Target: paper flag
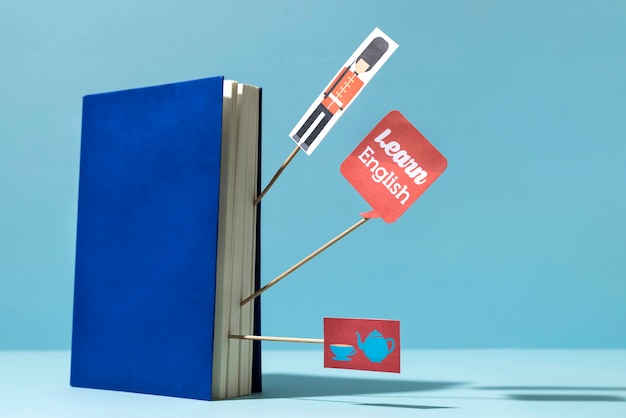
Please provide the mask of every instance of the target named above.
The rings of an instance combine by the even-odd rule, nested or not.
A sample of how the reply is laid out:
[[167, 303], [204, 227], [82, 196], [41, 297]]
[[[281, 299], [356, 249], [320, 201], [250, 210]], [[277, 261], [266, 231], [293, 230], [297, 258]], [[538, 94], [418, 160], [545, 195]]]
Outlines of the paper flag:
[[350, 318], [324, 318], [324, 367], [400, 373], [400, 323], [396, 320]]
[[447, 160], [399, 111], [390, 111], [374, 128], [346, 159], [339, 170], [350, 183], [372, 207], [373, 211], [362, 215], [366, 217], [382, 217], [385, 222], [391, 223], [398, 219], [439, 176], [447, 168]]
[[363, 42], [350, 57], [323, 91], [316, 99], [290, 133], [290, 137], [309, 155], [310, 155], [370, 80], [398, 47], [396, 43], [379, 29], [377, 27]]

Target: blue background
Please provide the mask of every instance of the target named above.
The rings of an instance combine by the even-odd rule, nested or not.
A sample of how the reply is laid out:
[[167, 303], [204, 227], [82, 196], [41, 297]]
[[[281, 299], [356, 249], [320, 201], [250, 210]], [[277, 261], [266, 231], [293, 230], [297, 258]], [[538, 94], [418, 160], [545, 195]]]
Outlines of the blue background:
[[624, 121], [626, 103], [626, 4], [622, 1], [321, 1], [91, 1], [46, 2], [3, 0], [0, 11], [0, 349], [66, 349], [70, 346], [82, 95], [219, 75], [264, 87], [264, 184], [295, 146], [287, 135], [309, 105], [363, 39], [377, 26], [401, 45], [310, 158], [300, 152], [263, 201], [263, 282], [267, 282], [355, 222], [368, 207], [339, 173], [339, 164], [388, 111], [398, 108], [449, 160], [448, 170], [394, 225], [372, 220], [266, 293], [263, 298], [263, 334], [321, 338], [323, 316], [400, 319], [403, 347], [626, 347], [626, 192], [626, 147]]

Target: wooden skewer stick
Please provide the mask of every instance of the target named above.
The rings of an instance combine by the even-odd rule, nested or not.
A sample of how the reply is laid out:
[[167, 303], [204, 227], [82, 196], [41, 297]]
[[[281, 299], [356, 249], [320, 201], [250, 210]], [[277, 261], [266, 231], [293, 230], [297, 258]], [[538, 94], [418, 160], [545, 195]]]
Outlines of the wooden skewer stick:
[[278, 170], [265, 188], [258, 196], [254, 201], [254, 205], [256, 206], [278, 178], [300, 149], [297, 145], [281, 166]]
[[302, 338], [280, 337], [263, 336], [247, 335], [234, 335], [230, 334], [228, 338], [235, 339], [261, 341], [287, 342], [308, 343], [323, 344], [325, 340], [321, 339]]
[[277, 277], [248, 297], [242, 300], [240, 304], [242, 306], [251, 301], [267, 290], [272, 286], [290, 274], [310, 260], [353, 231], [370, 219], [371, 218], [363, 218], [346, 230], [325, 244]]

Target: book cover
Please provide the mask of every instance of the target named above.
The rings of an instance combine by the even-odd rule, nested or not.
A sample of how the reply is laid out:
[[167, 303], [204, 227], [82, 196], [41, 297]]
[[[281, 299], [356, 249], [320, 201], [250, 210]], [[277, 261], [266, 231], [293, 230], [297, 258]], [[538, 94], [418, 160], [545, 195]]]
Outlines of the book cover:
[[[214, 339], [215, 303], [222, 139], [223, 76], [192, 81], [84, 96], [79, 190], [71, 374], [71, 386], [117, 390], [211, 400]], [[260, 389], [259, 354], [254, 352], [253, 388]], [[254, 325], [260, 327], [257, 307]]]

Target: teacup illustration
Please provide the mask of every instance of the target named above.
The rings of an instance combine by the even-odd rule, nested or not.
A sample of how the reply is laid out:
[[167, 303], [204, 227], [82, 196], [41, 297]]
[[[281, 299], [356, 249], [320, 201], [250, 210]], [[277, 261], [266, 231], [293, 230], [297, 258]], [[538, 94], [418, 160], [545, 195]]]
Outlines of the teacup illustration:
[[331, 352], [336, 356], [331, 359], [337, 361], [349, 361], [353, 360], [349, 357], [356, 354], [356, 350], [353, 345], [343, 344], [330, 344], [330, 348]]

